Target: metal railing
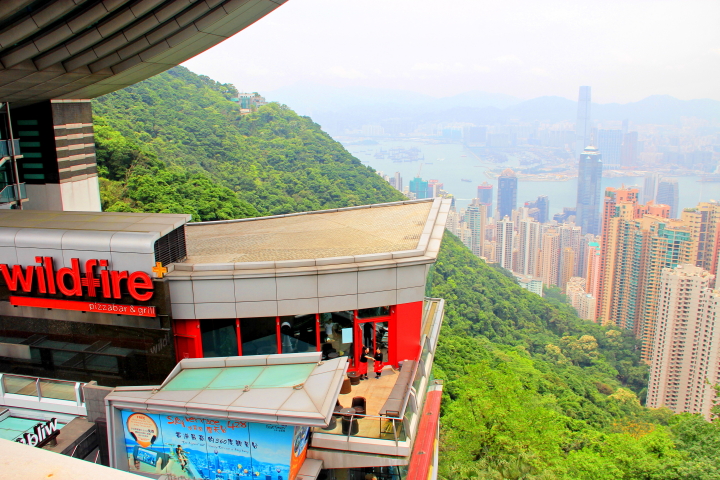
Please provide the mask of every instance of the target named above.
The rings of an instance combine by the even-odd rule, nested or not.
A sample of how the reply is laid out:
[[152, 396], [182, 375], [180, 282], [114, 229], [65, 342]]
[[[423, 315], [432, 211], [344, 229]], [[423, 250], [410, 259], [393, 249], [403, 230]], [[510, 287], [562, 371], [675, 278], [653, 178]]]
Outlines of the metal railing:
[[8, 203], [13, 202], [18, 200], [17, 190], [19, 189], [20, 195], [20, 199], [27, 199], [26, 187], [25, 183], [20, 183], [16, 185], [14, 184], [6, 185], [0, 192], [0, 203]]
[[73, 402], [78, 406], [84, 406], [84, 400], [82, 387], [83, 383], [69, 381], [19, 375], [0, 373], [0, 397], [9, 394], [33, 397], [40, 403], [44, 398]]
[[346, 436], [347, 438], [354, 437], [368, 438], [398, 442], [407, 440], [407, 436], [403, 418], [357, 414], [345, 415], [334, 413], [328, 426], [324, 428], [320, 427], [313, 427], [313, 431], [317, 433], [321, 433]]
[[12, 151], [11, 148], [11, 141], [14, 145], [14, 151], [16, 156], [21, 154], [20, 148], [19, 139], [13, 139], [11, 140], [0, 140], [0, 158], [7, 157], [11, 156]]

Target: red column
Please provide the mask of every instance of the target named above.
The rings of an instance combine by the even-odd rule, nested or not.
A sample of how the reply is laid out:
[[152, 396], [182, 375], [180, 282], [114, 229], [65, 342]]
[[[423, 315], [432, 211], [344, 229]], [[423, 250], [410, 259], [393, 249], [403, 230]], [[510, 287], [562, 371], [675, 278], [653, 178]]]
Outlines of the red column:
[[173, 320], [173, 328], [176, 356], [177, 361], [187, 358], [203, 358], [202, 341], [200, 327], [200, 321], [195, 319], [188, 320]]
[[423, 305], [423, 301], [401, 304], [391, 307], [391, 314], [389, 322], [388, 340], [389, 350], [388, 361], [397, 367], [398, 361], [409, 360], [416, 360], [420, 354], [421, 348], [420, 342], [421, 336]]
[[281, 335], [280, 316], [276, 317], [276, 334], [277, 348], [277, 352], [278, 354], [282, 353], [282, 342]]

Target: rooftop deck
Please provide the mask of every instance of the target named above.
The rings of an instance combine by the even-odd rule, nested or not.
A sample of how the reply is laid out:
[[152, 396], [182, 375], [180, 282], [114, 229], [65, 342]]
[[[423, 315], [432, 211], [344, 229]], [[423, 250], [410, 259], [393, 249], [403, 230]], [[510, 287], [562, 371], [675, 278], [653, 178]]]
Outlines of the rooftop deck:
[[209, 222], [197, 224], [189, 224], [186, 233], [189, 263], [212, 263], [259, 262], [342, 257], [411, 250], [417, 247], [426, 224], [436, 219], [430, 215], [433, 201], [414, 201], [383, 205], [377, 205], [319, 212], [221, 222]]

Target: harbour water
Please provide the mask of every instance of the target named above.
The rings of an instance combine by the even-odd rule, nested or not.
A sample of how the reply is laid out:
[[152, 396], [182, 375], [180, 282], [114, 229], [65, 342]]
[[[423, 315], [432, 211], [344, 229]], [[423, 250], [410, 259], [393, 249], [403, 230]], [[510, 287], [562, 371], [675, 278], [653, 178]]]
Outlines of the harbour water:
[[[418, 174], [425, 180], [436, 179], [444, 185], [444, 189], [456, 197], [456, 205], [458, 209], [466, 207], [477, 194], [477, 186], [486, 181], [493, 185], [494, 201], [497, 194], [497, 179], [488, 177], [485, 172], [489, 170], [497, 172], [505, 168], [518, 168], [519, 164], [516, 158], [508, 155], [508, 162], [503, 164], [483, 163], [460, 143], [433, 143], [420, 140], [380, 141], [375, 145], [362, 145], [354, 144], [358, 139], [341, 138], [344, 147], [365, 164], [390, 176], [399, 171], [405, 185]], [[527, 201], [533, 201], [540, 195], [548, 195], [551, 215], [562, 211], [562, 207], [574, 207], [576, 202], [577, 178], [571, 178], [565, 181], [534, 181], [520, 178], [518, 184], [518, 207]], [[720, 183], [699, 182], [696, 176], [677, 177], [679, 188], [679, 209], [696, 206], [699, 201], [720, 200]], [[394, 148], [406, 149], [419, 148], [421, 160], [411, 161], [394, 161], [387, 155], [382, 158], [377, 158], [375, 153], [381, 150], [388, 151]], [[642, 188], [644, 177], [625, 177], [603, 178], [602, 188], [638, 185]]]

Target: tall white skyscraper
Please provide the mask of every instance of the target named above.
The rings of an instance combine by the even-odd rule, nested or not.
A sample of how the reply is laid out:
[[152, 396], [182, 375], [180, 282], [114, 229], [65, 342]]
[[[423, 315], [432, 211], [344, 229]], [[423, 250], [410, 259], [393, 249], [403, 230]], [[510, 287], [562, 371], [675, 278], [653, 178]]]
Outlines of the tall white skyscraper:
[[514, 233], [514, 224], [508, 217], [504, 217], [503, 219], [497, 222], [496, 233], [496, 263], [509, 270], [512, 270], [513, 266], [513, 255]]
[[518, 227], [518, 249], [516, 255], [516, 273], [520, 273], [525, 275], [529, 275], [533, 277], [537, 276], [538, 266], [541, 244], [541, 224], [531, 218], [520, 220]]
[[479, 257], [483, 256], [483, 252], [485, 236], [485, 226], [487, 215], [487, 209], [486, 205], [480, 204], [471, 204], [466, 209], [464, 218], [468, 228], [470, 229], [472, 242], [471, 250], [473, 254]]
[[590, 145], [591, 139], [591, 126], [590, 122], [591, 106], [591, 86], [581, 86], [579, 92], [576, 128], [576, 139], [575, 158], [578, 158], [585, 148]]
[[647, 407], [656, 408], [664, 405], [677, 413], [684, 412], [701, 413], [710, 421], [710, 411], [716, 396], [713, 385], [720, 382], [720, 292], [710, 289], [715, 277], [702, 268], [686, 263], [673, 269], [667, 268], [662, 271], [659, 295], [657, 322], [653, 338], [647, 400]]

